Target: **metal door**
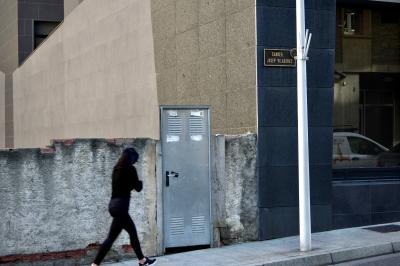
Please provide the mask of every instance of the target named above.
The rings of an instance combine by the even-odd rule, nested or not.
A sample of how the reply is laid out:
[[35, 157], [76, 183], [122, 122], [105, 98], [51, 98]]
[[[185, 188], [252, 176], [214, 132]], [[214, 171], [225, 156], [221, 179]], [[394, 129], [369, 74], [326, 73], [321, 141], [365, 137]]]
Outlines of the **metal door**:
[[210, 210], [210, 152], [209, 111], [208, 107], [199, 108], [185, 107], [161, 107], [161, 132], [163, 167], [163, 195], [164, 217], [164, 248], [211, 244]]

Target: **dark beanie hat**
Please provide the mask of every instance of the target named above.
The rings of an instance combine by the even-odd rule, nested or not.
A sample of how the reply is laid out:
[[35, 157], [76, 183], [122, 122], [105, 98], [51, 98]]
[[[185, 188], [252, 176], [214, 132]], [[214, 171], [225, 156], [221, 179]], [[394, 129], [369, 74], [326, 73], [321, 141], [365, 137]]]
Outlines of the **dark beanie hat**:
[[134, 148], [128, 148], [124, 149], [123, 153], [126, 154], [129, 159], [129, 164], [133, 164], [134, 163], [138, 160], [139, 156], [137, 152]]

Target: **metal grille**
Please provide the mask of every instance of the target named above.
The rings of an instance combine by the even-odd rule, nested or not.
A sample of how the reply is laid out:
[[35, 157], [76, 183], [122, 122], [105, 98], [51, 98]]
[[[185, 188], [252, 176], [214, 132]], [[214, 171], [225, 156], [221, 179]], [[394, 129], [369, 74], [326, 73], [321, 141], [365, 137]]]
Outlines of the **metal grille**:
[[183, 235], [184, 233], [184, 219], [182, 218], [171, 218], [171, 222], [170, 224], [171, 228], [170, 232], [172, 236]]
[[177, 135], [182, 134], [182, 118], [179, 116], [169, 116], [168, 119], [168, 134], [173, 134]]
[[204, 134], [204, 126], [203, 117], [191, 116], [189, 119], [189, 130], [191, 135], [200, 134]]
[[203, 216], [194, 216], [196, 217], [192, 217], [192, 232], [195, 233], [204, 233], [205, 231], [205, 217]]

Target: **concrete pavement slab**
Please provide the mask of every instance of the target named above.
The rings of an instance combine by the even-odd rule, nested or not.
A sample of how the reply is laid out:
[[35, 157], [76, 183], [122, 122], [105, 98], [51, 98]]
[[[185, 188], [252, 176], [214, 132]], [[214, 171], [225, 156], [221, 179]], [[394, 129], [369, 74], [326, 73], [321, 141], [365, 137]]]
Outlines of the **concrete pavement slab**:
[[395, 253], [400, 252], [400, 241], [393, 241], [392, 243], [393, 249]]
[[353, 248], [349, 248], [345, 250], [334, 251], [332, 252], [331, 253], [333, 263], [337, 263], [342, 262], [354, 260], [363, 258], [376, 256], [381, 255], [389, 254], [393, 253], [392, 243], [382, 243], [380, 244], [369, 246], [365, 246]]
[[[360, 227], [316, 233], [312, 234], [312, 243], [313, 249], [308, 252], [301, 252], [299, 249], [299, 237], [296, 236], [278, 239], [237, 244], [218, 248], [213, 248], [162, 256], [157, 258], [158, 261], [157, 266], [189, 265], [194, 266], [216, 266], [220, 265], [241, 266], [313, 266], [334, 264], [354, 260], [399, 252], [400, 255], [400, 232], [381, 233], [372, 231]], [[136, 259], [131, 261], [106, 264], [110, 266], [129, 266], [137, 265]]]

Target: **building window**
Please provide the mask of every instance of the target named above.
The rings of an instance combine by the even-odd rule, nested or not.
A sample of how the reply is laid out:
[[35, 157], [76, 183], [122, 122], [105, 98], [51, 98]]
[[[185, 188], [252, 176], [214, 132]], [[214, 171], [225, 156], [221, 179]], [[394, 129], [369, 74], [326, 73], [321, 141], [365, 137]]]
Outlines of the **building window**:
[[344, 9], [343, 20], [343, 24], [344, 34], [351, 35], [356, 34], [360, 34], [361, 32], [361, 13], [359, 10], [353, 9]]
[[334, 90], [333, 123], [334, 128], [333, 139], [332, 165], [334, 172], [335, 178], [385, 178], [391, 176], [398, 176], [400, 171], [400, 55], [398, 47], [400, 47], [400, 25], [399, 20], [400, 4], [392, 5], [385, 4], [363, 5], [359, 3], [354, 5], [346, 4], [337, 7], [336, 48], [336, 65]]
[[34, 21], [34, 49], [36, 49], [51, 33], [59, 24], [61, 22], [57, 21]]
[[334, 117], [333, 152], [333, 169], [348, 168], [400, 167], [400, 90], [400, 73], [376, 73], [368, 72], [366, 73], [351, 73], [335, 84]]

